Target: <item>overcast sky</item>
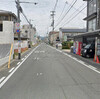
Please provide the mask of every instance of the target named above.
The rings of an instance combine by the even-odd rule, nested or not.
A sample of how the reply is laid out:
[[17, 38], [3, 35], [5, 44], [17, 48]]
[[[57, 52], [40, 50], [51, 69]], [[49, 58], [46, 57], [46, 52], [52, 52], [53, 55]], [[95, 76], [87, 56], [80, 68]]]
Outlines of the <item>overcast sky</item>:
[[[37, 5], [31, 4], [21, 4], [22, 8], [23, 8], [24, 12], [28, 18], [29, 19], [33, 20], [32, 22], [33, 26], [36, 26], [38, 34], [42, 36], [45, 36], [48, 30], [49, 32], [51, 29], [50, 24], [51, 26], [51, 20], [52, 22], [50, 15], [50, 11], [52, 11], [54, 7], [56, 0], [21, 0], [19, 1], [38, 2], [38, 4]], [[77, 0], [77, 2], [74, 6], [66, 16], [62, 22], [57, 26], [55, 30], [59, 30], [59, 28], [63, 26], [63, 27], [68, 28], [85, 28], [86, 24], [87, 23], [83, 20], [86, 16], [86, 9], [81, 12], [78, 16], [68, 23], [67, 23], [70, 18], [74, 16], [75, 16], [76, 13], [80, 12], [78, 11], [75, 13], [73, 13], [77, 10], [74, 9], [78, 9], [81, 6], [80, 10], [85, 6], [86, 6], [86, 2], [83, 2], [83, 0]], [[58, 0], [58, 3], [56, 8], [55, 19], [55, 25], [57, 24], [64, 15], [68, 9], [70, 5], [73, 2], [71, 1], [76, 1], [74, 0]], [[16, 5], [14, 1], [15, 0], [0, 0], [0, 10], [4, 10], [11, 11], [16, 14]], [[61, 13], [66, 1], [69, 3], [67, 5], [66, 3], [65, 9], [63, 13], [61, 18], [58, 20], [59, 17]], [[28, 24], [24, 17], [21, 14], [21, 20], [22, 20], [21, 24]], [[66, 23], [68, 24], [65, 24]]]

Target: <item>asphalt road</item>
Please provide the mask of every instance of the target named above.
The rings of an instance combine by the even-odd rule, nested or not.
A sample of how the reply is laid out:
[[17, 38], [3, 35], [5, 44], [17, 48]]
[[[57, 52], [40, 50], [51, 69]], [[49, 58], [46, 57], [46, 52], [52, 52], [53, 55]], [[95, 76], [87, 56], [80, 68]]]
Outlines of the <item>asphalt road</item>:
[[78, 62], [59, 52], [45, 44], [41, 44], [25, 61], [2, 87], [1, 86], [0, 93], [0, 99], [100, 99], [100, 74], [86, 67]]

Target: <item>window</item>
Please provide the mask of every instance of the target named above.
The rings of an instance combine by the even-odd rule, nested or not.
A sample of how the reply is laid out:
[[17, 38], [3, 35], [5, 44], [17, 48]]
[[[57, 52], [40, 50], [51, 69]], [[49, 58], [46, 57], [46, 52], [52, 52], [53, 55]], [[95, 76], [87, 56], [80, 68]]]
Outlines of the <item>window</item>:
[[96, 12], [97, 7], [96, 2], [96, 0], [90, 0], [89, 3], [89, 15], [94, 14], [92, 13]]
[[89, 21], [88, 22], [88, 32], [90, 32], [96, 30], [96, 19], [96, 18]]
[[8, 20], [8, 16], [0, 16], [0, 20], [2, 21], [3, 20]]
[[3, 24], [0, 24], [0, 31], [3, 31]]

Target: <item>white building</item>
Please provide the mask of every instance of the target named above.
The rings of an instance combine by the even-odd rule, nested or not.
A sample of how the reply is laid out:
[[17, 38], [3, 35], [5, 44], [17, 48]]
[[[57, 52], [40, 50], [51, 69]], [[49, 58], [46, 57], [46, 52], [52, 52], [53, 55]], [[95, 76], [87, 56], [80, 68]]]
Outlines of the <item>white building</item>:
[[15, 23], [17, 19], [16, 15], [13, 13], [8, 11], [4, 11], [0, 10], [0, 44], [10, 44], [14, 42], [14, 37], [15, 27]]
[[29, 26], [31, 25], [23, 25], [21, 29], [21, 36], [23, 37], [27, 37], [29, 41], [30, 40], [32, 43], [32, 45], [36, 44], [36, 28], [34, 27]]
[[[8, 62], [9, 56], [11, 46], [12, 42], [14, 45], [14, 39], [15, 27], [15, 23], [17, 19], [16, 15], [14, 13], [7, 11], [0, 10], [0, 66], [1, 66], [7, 62]], [[12, 55], [13, 57], [14, 49], [13, 47]], [[11, 58], [13, 58], [12, 56]]]

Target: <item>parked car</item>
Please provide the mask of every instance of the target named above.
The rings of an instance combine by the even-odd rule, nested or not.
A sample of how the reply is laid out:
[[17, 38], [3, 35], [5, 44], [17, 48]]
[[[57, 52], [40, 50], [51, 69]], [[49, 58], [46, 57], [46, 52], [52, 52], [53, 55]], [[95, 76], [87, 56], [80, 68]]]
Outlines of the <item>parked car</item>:
[[89, 58], [93, 58], [95, 53], [95, 44], [93, 43], [86, 45], [81, 51], [82, 56], [85, 57]]

